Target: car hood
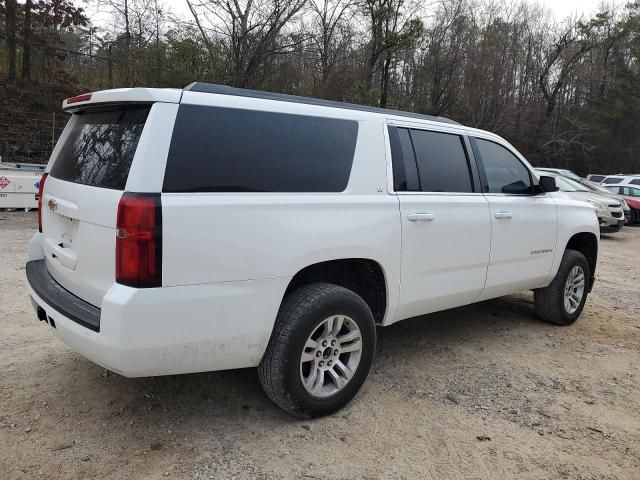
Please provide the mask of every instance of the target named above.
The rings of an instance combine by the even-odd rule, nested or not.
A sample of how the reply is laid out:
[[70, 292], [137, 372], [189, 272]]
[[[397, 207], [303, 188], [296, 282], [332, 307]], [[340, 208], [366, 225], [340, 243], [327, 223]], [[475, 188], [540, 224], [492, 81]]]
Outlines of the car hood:
[[590, 201], [595, 201], [603, 203], [608, 206], [608, 205], [612, 205], [615, 203], [619, 204], [621, 203], [620, 199], [616, 198], [609, 197], [608, 195], [600, 194], [592, 192], [582, 192], [579, 191], [575, 192], [562, 192], [571, 198], [575, 200]]

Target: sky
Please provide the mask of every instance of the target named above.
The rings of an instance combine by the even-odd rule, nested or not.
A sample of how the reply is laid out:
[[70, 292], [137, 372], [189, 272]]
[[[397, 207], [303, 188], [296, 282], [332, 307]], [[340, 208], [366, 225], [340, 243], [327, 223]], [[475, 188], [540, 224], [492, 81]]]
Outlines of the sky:
[[[531, 3], [537, 2], [552, 10], [558, 18], [563, 18], [574, 13], [583, 14], [589, 14], [596, 10], [598, 6], [602, 3], [602, 0], [532, 0]], [[165, 0], [167, 5], [171, 6], [176, 12], [186, 16], [189, 12], [185, 0]], [[605, 3], [610, 3], [624, 5], [628, 0], [610, 0]]]
[[[597, 10], [599, 5], [602, 3], [602, 0], [536, 0], [541, 4], [553, 11], [557, 19], [564, 18], [573, 14], [583, 15], [587, 16]], [[613, 4], [621, 6], [628, 2], [625, 0], [616, 0], [605, 2], [608, 4]]]
[[[561, 20], [569, 16], [577, 15], [578, 17], [583, 15], [586, 19], [597, 10], [599, 5], [603, 3], [603, 0], [528, 0], [532, 3], [539, 3], [552, 11], [557, 20]], [[191, 15], [186, 4], [186, 0], [165, 0], [162, 2], [172, 10], [178, 16], [187, 20], [191, 20]], [[86, 10], [92, 20], [99, 25], [104, 24], [108, 16], [103, 13], [97, 13], [94, 8], [88, 7]], [[605, 3], [609, 5], [615, 5], [621, 7], [631, 0], [607, 0]]]

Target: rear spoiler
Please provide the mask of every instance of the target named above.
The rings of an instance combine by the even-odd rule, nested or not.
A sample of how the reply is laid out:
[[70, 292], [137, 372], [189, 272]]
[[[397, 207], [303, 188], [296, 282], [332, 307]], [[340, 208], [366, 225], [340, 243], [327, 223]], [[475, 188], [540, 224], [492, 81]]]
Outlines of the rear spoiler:
[[157, 102], [168, 103], [179, 103], [182, 96], [183, 90], [177, 89], [135, 88], [124, 88], [122, 89], [115, 89], [86, 93], [65, 99], [62, 104], [62, 109], [67, 112], [71, 113], [83, 110], [94, 105], [132, 103], [153, 103]]

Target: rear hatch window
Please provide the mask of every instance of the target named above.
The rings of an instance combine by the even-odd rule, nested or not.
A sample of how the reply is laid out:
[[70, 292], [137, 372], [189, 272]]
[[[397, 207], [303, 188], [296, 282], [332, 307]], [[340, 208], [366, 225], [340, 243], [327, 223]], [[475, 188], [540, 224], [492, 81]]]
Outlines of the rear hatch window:
[[107, 111], [90, 111], [79, 114], [72, 129], [51, 169], [50, 175], [58, 179], [89, 186], [119, 190], [124, 190], [131, 164], [151, 106], [136, 106], [112, 108]]

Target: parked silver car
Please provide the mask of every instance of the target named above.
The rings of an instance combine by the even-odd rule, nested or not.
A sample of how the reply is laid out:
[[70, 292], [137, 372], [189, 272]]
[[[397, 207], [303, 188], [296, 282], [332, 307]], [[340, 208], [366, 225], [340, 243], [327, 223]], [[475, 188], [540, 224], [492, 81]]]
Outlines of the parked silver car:
[[621, 202], [606, 195], [594, 192], [589, 189], [581, 183], [571, 179], [560, 173], [546, 169], [537, 169], [539, 174], [553, 176], [556, 180], [556, 184], [560, 191], [565, 193], [574, 199], [588, 202], [595, 206], [599, 221], [601, 233], [609, 233], [617, 231], [626, 223], [623, 208]]
[[616, 200], [622, 204], [624, 217], [627, 224], [631, 221], [632, 214], [630, 206], [627, 203], [622, 195], [619, 195], [607, 189], [594, 181], [583, 178], [571, 171], [566, 169], [546, 168], [538, 168], [537, 171], [546, 174], [560, 174], [572, 180], [576, 181], [591, 191], [595, 193], [609, 197]]

